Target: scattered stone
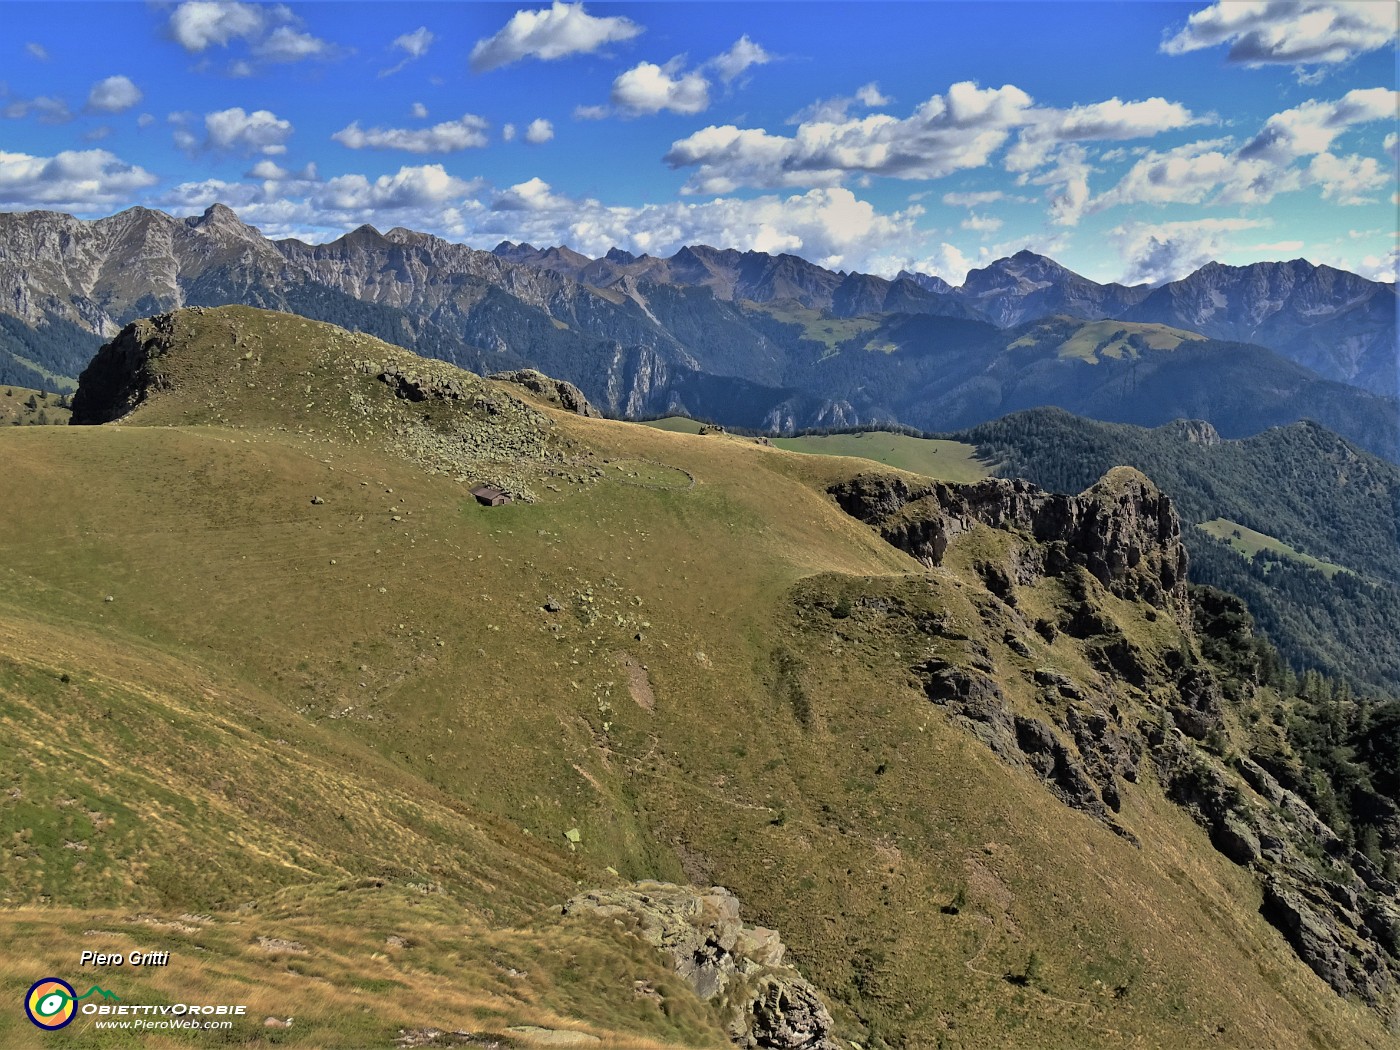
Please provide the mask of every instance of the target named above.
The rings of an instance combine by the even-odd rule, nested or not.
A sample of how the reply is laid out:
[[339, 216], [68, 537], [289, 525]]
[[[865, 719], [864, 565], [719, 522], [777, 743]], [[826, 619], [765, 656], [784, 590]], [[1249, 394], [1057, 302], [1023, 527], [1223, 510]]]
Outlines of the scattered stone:
[[310, 501], [314, 505], [321, 505], [325, 503], [324, 499], [318, 495], [319, 496], [313, 496]]
[[599, 1044], [602, 1039], [588, 1033], [566, 1030], [551, 1029], [532, 1025], [508, 1026], [505, 1030], [534, 1044], [553, 1046], [581, 1046]]
[[298, 942], [281, 938], [259, 936], [255, 939], [257, 946], [266, 952], [273, 953], [285, 952], [294, 953], [307, 953], [306, 947]]
[[401, 1029], [394, 1043], [395, 1047], [408, 1048], [441, 1047], [467, 1045], [488, 1050], [505, 1046], [500, 1041], [486, 1037], [478, 1037], [464, 1030], [446, 1031], [430, 1027], [413, 1029]]

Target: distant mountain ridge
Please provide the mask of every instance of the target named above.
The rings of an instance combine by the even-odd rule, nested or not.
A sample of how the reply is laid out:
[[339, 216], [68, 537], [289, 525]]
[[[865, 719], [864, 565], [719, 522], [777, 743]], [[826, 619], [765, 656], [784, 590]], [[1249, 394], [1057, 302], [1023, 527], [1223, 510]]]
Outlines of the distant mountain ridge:
[[[41, 388], [80, 372], [102, 341], [134, 319], [186, 306], [252, 305], [336, 323], [482, 373], [533, 367], [573, 382], [606, 413], [626, 417], [679, 414], [775, 431], [893, 421], [935, 430], [970, 426], [1017, 409], [1047, 404], [1109, 420], [1155, 426], [1180, 414], [1207, 419], [1227, 436], [1310, 417], [1381, 455], [1397, 457], [1395, 402], [1325, 378], [1339, 354], [1350, 371], [1382, 386], [1395, 365], [1377, 350], [1394, 331], [1394, 288], [1305, 263], [1207, 268], [1164, 289], [1096, 284], [1043, 257], [1025, 251], [973, 272], [961, 289], [928, 275], [877, 276], [828, 270], [799, 257], [688, 246], [666, 259], [614, 250], [595, 260], [565, 248], [503, 243], [490, 253], [399, 227], [384, 233], [366, 225], [324, 245], [266, 238], [221, 204], [184, 220], [141, 207], [91, 222], [52, 212], [0, 214], [0, 381]], [[1295, 340], [1324, 374], [1241, 340], [1245, 329]], [[1165, 349], [1144, 335], [1146, 323], [1185, 329], [1213, 337]], [[1122, 331], [1085, 327], [1122, 320]]]
[[718, 298], [769, 302], [787, 297], [842, 318], [882, 312], [922, 313], [981, 319], [1004, 329], [1062, 313], [1085, 320], [1114, 319], [1168, 324], [1217, 339], [1262, 345], [1328, 378], [1387, 396], [1396, 395], [1396, 286], [1302, 259], [1234, 266], [1211, 262], [1182, 279], [1161, 286], [1102, 284], [1075, 273], [1054, 260], [1026, 250], [970, 271], [959, 288], [938, 277], [902, 270], [893, 281], [870, 275], [829, 271], [794, 256], [686, 246], [668, 259], [614, 252], [596, 261], [562, 248], [541, 249], [503, 242], [493, 253], [523, 265], [560, 272], [603, 288], [628, 276], [659, 282], [710, 287]]

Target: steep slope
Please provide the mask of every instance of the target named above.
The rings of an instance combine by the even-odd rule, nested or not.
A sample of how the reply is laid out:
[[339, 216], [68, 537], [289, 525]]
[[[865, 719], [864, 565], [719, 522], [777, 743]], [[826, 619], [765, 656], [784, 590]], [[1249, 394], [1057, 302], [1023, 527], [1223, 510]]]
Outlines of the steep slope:
[[[563, 411], [518, 384], [486, 380], [299, 317], [225, 307], [134, 324], [94, 365], [82, 418], [117, 418], [102, 426], [5, 429], [0, 521], [0, 654], [15, 671], [0, 688], [7, 768], [23, 778], [0, 802], [20, 845], [0, 875], [0, 935], [8, 974], [68, 965], [84, 930], [108, 930], [125, 945], [121, 916], [143, 915], [159, 944], [200, 944], [226, 965], [199, 978], [211, 995], [271, 982], [257, 1009], [297, 1018], [276, 1040], [304, 1046], [387, 1044], [428, 1028], [526, 1044], [579, 1028], [617, 1045], [723, 1046], [729, 990], [712, 999], [631, 930], [669, 930], [767, 989], [750, 1022], [772, 1032], [770, 1002], [809, 1047], [807, 992], [771, 967], [777, 947], [755, 924], [780, 930], [789, 960], [827, 1001], [834, 1042], [880, 1048], [933, 1045], [1386, 1047], [1384, 974], [1344, 998], [1264, 915], [1260, 873], [1217, 852], [1154, 750], [1129, 769], [1109, 762], [1118, 709], [1127, 756], [1143, 722], [1163, 728], [1162, 747], [1235, 781], [1172, 725], [1216, 713], [1180, 584], [1177, 528], [1168, 503], [1135, 476], [1116, 473], [1083, 497], [1054, 497], [1022, 486], [1004, 516], [963, 513], [932, 568], [891, 543], [836, 502], [861, 466], [722, 435], [673, 434]], [[970, 731], [945, 686], [990, 679], [1027, 737], [1001, 756]], [[1389, 961], [1288, 868], [1299, 840], [1291, 830], [1279, 843], [1281, 888], [1327, 928], [1338, 959]], [[934, 521], [880, 492], [918, 493], [930, 482], [896, 474], [856, 486], [901, 520]], [[132, 978], [131, 996], [188, 995], [188, 947], [169, 971]], [[468, 486], [499, 477], [521, 497], [508, 507], [479, 507]], [[732, 889], [744, 903], [743, 932], [722, 893], [647, 889], [648, 879]], [[1070, 508], [1067, 519], [1027, 529], [1014, 505]], [[667, 917], [671, 902], [714, 916], [685, 931]], [[1218, 817], [1274, 830], [1266, 809]], [[949, 489], [949, 512], [980, 498], [977, 486]], [[230, 873], [219, 883], [193, 877], [205, 859]], [[228, 1039], [264, 1041], [261, 1016]], [[24, 1019], [5, 1014], [3, 1039], [17, 1042]], [[58, 712], [63, 733], [42, 733], [44, 712]]]

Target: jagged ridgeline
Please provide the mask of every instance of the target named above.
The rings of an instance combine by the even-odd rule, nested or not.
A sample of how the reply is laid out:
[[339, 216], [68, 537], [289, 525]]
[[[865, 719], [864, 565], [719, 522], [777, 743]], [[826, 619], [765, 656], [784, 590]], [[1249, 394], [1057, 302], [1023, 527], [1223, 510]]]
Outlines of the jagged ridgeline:
[[958, 434], [1003, 476], [1026, 478], [1045, 488], [1078, 492], [1116, 464], [1135, 465], [1170, 493], [1187, 527], [1183, 538], [1193, 557], [1193, 579], [1242, 595], [1262, 628], [1296, 669], [1312, 668], [1400, 697], [1400, 637], [1392, 627], [1400, 618], [1400, 469], [1309, 421], [1276, 428], [1239, 440], [1225, 440], [1203, 420], [1181, 421], [1151, 430], [1084, 419], [1056, 409], [1042, 409], [1013, 415]]
[[[133, 323], [94, 359], [73, 406], [78, 427], [0, 427], [0, 565], [0, 821], [11, 845], [0, 858], [0, 952], [58, 974], [85, 948], [170, 950], [172, 967], [122, 975], [130, 1001], [175, 1001], [199, 978], [247, 999], [256, 1021], [235, 1038], [307, 1047], [476, 1044], [641, 1047], [1379, 1047], [1396, 1043], [1395, 838], [1380, 821], [1355, 850], [1296, 790], [1301, 745], [1272, 714], [1290, 701], [1257, 672], [1253, 634], [1236, 606], [1189, 591], [1176, 508], [1139, 472], [1114, 469], [1075, 496], [999, 480], [956, 486], [724, 434], [680, 435], [591, 416], [579, 392], [536, 373], [487, 379], [327, 325], [244, 307], [180, 311]], [[25, 1020], [0, 1011], [0, 1045], [23, 1045]], [[488, 508], [470, 495], [481, 482], [517, 497]]]
[[970, 272], [961, 289], [928, 275], [902, 273], [895, 278], [831, 271], [795, 256], [688, 246], [667, 259], [616, 251], [594, 261], [569, 250], [504, 243], [489, 253], [410, 230], [361, 227], [326, 245], [269, 239], [217, 203], [202, 215], [182, 219], [140, 207], [89, 222], [49, 211], [0, 216], [0, 380], [60, 392], [83, 368], [99, 343], [139, 317], [179, 307], [239, 304], [283, 310], [350, 328], [480, 372], [532, 367], [574, 383], [608, 415], [634, 419], [676, 414], [786, 434], [804, 428], [896, 422], [933, 431], [970, 426], [1016, 411], [1050, 403], [1095, 418], [1152, 426], [1183, 416], [1208, 419], [1227, 438], [1310, 418], [1377, 454], [1396, 460], [1395, 287], [1301, 260], [1236, 267], [1213, 264], [1164, 287], [1099, 285], [1042, 256], [1026, 251]]

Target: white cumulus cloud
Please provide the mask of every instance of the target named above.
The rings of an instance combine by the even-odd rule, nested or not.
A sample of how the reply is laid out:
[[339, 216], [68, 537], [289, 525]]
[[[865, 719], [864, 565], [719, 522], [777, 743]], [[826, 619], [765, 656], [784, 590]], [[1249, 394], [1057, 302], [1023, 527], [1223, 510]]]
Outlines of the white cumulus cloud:
[[225, 46], [235, 39], [252, 39], [261, 33], [265, 25], [264, 11], [260, 6], [235, 0], [187, 0], [177, 6], [170, 18], [169, 27], [174, 39], [186, 50], [192, 53], [201, 52], [214, 45]]
[[204, 119], [206, 131], [205, 147], [217, 151], [246, 154], [280, 155], [286, 152], [286, 142], [294, 131], [292, 124], [267, 110], [257, 110], [250, 113], [238, 106], [228, 109], [207, 114]]
[[[1356, 156], [1341, 159], [1328, 152], [1338, 136], [1354, 125], [1393, 117], [1400, 95], [1390, 89], [1356, 89], [1336, 101], [1312, 100], [1269, 117], [1260, 132], [1236, 150], [1224, 139], [1192, 143], [1161, 152], [1149, 151], [1137, 160], [1116, 186], [1090, 204], [1093, 209], [1130, 204], [1266, 204], [1279, 194], [1313, 184], [1321, 187], [1324, 197], [1340, 203], [1364, 203], [1366, 190], [1378, 188], [1379, 164]], [[1294, 162], [1309, 156], [1315, 160], [1303, 168]]]
[[1062, 109], [1048, 108], [1037, 110], [1019, 134], [1017, 144], [1007, 153], [1006, 164], [1008, 170], [1022, 172], [1032, 170], [1046, 163], [1055, 145], [1068, 142], [1119, 141], [1150, 137], [1162, 132], [1181, 128], [1202, 122], [1183, 105], [1158, 97], [1127, 103], [1115, 97], [1104, 101]]
[[315, 58], [330, 58], [336, 53], [336, 49], [326, 41], [288, 25], [284, 25], [276, 28], [254, 46], [253, 51], [256, 56], [270, 62], [290, 63]]
[[75, 212], [86, 212], [130, 203], [132, 195], [155, 184], [159, 178], [141, 167], [125, 162], [107, 150], [93, 149], [82, 151], [62, 151], [51, 157], [35, 156], [23, 153], [0, 151], [0, 207], [21, 210], [41, 208]]
[[1358, 205], [1374, 203], [1378, 198], [1372, 193], [1394, 183], [1394, 171], [1383, 168], [1375, 158], [1350, 155], [1339, 157], [1329, 153], [1322, 153], [1312, 158], [1308, 168], [1308, 179], [1319, 187], [1323, 198], [1342, 205]]
[[548, 9], [517, 11], [500, 31], [476, 42], [470, 54], [471, 69], [479, 74], [528, 58], [552, 61], [576, 54], [595, 52], [606, 45], [632, 39], [642, 32], [642, 28], [623, 16], [597, 17], [587, 14], [582, 2], [570, 3], [555, 0]]
[[1232, 248], [1230, 234], [1267, 225], [1266, 221], [1241, 218], [1210, 218], [1154, 224], [1135, 221], [1123, 224], [1109, 231], [1125, 264], [1123, 282], [1129, 284], [1146, 282], [1156, 284], [1180, 279], [1206, 263], [1217, 259]]
[[414, 129], [377, 127], [362, 129], [357, 121], [330, 136], [333, 140], [350, 149], [399, 150], [418, 154], [454, 152], [470, 148], [484, 147], [488, 142], [486, 131], [488, 124], [482, 117], [465, 113], [459, 120], [442, 122], [427, 128]]
[[962, 229], [980, 233], [989, 233], [994, 232], [1002, 228], [1004, 221], [1000, 218], [972, 213], [960, 223]]
[[435, 39], [435, 35], [425, 27], [419, 27], [411, 32], [398, 36], [392, 43], [391, 47], [402, 52], [404, 57], [395, 65], [380, 71], [379, 76], [384, 77], [399, 72], [409, 64], [425, 56]]
[[[237, 40], [245, 41], [256, 58], [268, 63], [292, 63], [310, 59], [329, 59], [341, 55], [341, 50], [328, 42], [304, 31], [300, 20], [290, 8], [282, 4], [268, 5], [241, 2], [237, 0], [185, 0], [171, 12], [168, 28], [173, 39], [189, 53], [201, 53], [212, 47], [227, 47]], [[235, 78], [253, 75], [254, 66], [245, 59], [238, 59], [229, 66], [227, 73]]]
[[1250, 67], [1278, 64], [1293, 65], [1337, 64], [1386, 45], [1396, 38], [1397, 5], [1386, 0], [1362, 0], [1356, 3], [1333, 0], [1221, 0], [1190, 15], [1184, 28], [1163, 42], [1161, 50], [1174, 56], [1226, 44], [1228, 61]]
[[674, 168], [696, 168], [685, 189], [693, 193], [726, 193], [743, 185], [763, 188], [838, 184], [848, 176], [873, 175], [911, 179], [934, 179], [986, 165], [1016, 131], [1019, 139], [1005, 157], [1008, 169], [1026, 174], [1052, 162], [1058, 147], [1072, 143], [1145, 137], [1200, 121], [1183, 105], [1160, 98], [1126, 102], [1116, 98], [1066, 109], [1036, 106], [1028, 94], [1014, 85], [986, 88], [964, 80], [923, 102], [905, 119], [877, 112], [858, 118], [847, 115], [853, 105], [888, 101], [872, 83], [852, 97], [822, 100], [791, 118], [798, 126], [791, 136], [732, 126], [710, 126], [674, 143], [664, 159]]
[[847, 120], [850, 110], [858, 105], [867, 109], [888, 106], [894, 100], [881, 92], [877, 82], [872, 81], [860, 87], [850, 96], [839, 96], [817, 100], [788, 118], [787, 124], [820, 123], [839, 123]]
[[127, 76], [117, 75], [100, 80], [92, 86], [87, 101], [89, 109], [100, 112], [118, 113], [134, 107], [144, 97], [141, 91]]
[[1336, 137], [1353, 125], [1384, 119], [1395, 120], [1400, 103], [1400, 92], [1387, 88], [1354, 89], [1340, 99], [1333, 101], [1310, 100], [1298, 106], [1271, 116], [1258, 134], [1240, 150], [1240, 156], [1247, 159], [1262, 158], [1282, 162], [1327, 151]]
[[271, 160], [264, 159], [255, 163], [246, 175], [251, 178], [266, 180], [286, 180], [289, 176], [289, 172]]
[[812, 120], [801, 123], [792, 136], [774, 135], [762, 129], [741, 129], [732, 125], [707, 127], [673, 143], [664, 160], [673, 168], [697, 168], [686, 187], [688, 193], [727, 193], [740, 186], [773, 187], [835, 185], [851, 174], [869, 173], [902, 178], [931, 179], [986, 164], [992, 153], [1004, 144], [1011, 128], [1024, 123], [1032, 106], [1030, 96], [1013, 85], [984, 89], [971, 82], [961, 82], [921, 104], [908, 119], [882, 114], [838, 121]]
[[692, 114], [704, 111], [709, 106], [709, 83], [699, 71], [681, 72], [681, 60], [674, 59], [663, 67], [649, 62], [642, 62], [621, 74], [614, 80], [611, 91], [611, 102], [623, 112], [630, 115], [650, 115], [666, 110], [683, 114]]
[[0, 116], [9, 119], [23, 119], [32, 115], [42, 123], [51, 125], [65, 123], [74, 118], [66, 100], [60, 97], [48, 96], [41, 96], [33, 98], [11, 95], [5, 83], [0, 80]]
[[554, 138], [554, 130], [551, 122], [543, 118], [537, 118], [528, 125], [524, 134], [525, 141], [534, 144], [541, 144]]

